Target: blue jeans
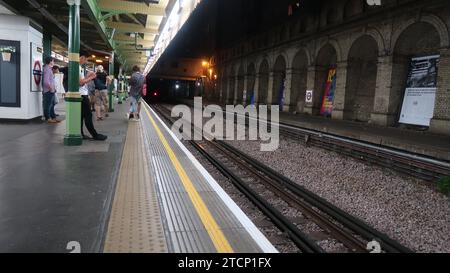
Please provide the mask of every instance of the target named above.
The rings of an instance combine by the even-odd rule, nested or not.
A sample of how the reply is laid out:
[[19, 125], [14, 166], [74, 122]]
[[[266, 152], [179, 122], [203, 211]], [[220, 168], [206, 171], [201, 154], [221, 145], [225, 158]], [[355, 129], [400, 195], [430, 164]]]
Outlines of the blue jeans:
[[46, 120], [52, 119], [56, 119], [56, 114], [54, 110], [55, 102], [55, 93], [47, 92], [43, 94], [44, 106], [44, 116]]

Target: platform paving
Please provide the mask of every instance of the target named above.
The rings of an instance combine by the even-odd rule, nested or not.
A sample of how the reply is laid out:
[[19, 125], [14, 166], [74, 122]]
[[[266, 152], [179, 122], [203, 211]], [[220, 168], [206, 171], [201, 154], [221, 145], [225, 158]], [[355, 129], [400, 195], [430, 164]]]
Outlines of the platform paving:
[[[126, 109], [125, 104], [116, 106], [115, 112], [103, 122], [95, 122], [96, 129], [110, 137], [106, 142], [85, 141], [82, 147], [64, 147], [63, 142], [65, 122], [55, 125], [36, 122], [26, 123], [0, 123], [0, 252], [47, 252], [66, 253], [71, 251], [66, 249], [69, 242], [74, 241], [80, 244], [81, 252], [101, 252], [104, 244], [108, 218], [128, 125], [125, 115]], [[58, 104], [57, 111], [64, 119], [64, 104]]]

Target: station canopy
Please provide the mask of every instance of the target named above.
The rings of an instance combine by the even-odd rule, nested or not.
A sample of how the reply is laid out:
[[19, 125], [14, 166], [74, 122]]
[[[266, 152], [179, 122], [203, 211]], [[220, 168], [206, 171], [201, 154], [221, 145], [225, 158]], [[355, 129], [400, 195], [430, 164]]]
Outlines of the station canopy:
[[[128, 70], [134, 65], [147, 66], [152, 53], [171, 11], [174, 9], [175, 5], [182, 5], [176, 0], [81, 0], [80, 15], [80, 31], [81, 47], [93, 52], [102, 52], [106, 54], [114, 51], [116, 60]], [[60, 40], [67, 43], [68, 37], [69, 15], [69, 7], [66, 0], [2, 0], [18, 14], [31, 18], [36, 23], [37, 27], [41, 26], [44, 30], [49, 32]]]

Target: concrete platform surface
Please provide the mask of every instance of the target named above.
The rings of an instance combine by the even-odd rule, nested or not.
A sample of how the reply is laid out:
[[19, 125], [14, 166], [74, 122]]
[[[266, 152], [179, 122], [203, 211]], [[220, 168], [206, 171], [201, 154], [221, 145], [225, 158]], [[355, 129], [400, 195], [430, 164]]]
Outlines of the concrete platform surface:
[[[82, 147], [64, 147], [63, 142], [65, 122], [55, 125], [40, 123], [15, 124], [7, 123], [0, 123], [0, 252], [47, 252], [66, 253], [71, 251], [66, 249], [69, 242], [74, 241], [79, 243], [82, 252], [101, 252], [109, 210], [121, 156], [128, 124], [125, 118], [126, 107], [120, 104], [107, 120], [100, 123], [95, 122], [96, 129], [110, 137], [106, 142], [85, 141]], [[60, 118], [64, 118], [64, 104], [59, 104], [56, 111], [61, 114]]]

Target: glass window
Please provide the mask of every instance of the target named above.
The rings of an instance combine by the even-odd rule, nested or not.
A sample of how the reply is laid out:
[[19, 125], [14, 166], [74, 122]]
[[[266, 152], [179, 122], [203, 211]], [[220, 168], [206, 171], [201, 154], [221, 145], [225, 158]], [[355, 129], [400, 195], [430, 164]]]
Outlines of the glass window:
[[5, 107], [20, 107], [20, 42], [16, 41], [0, 40], [0, 106]]

